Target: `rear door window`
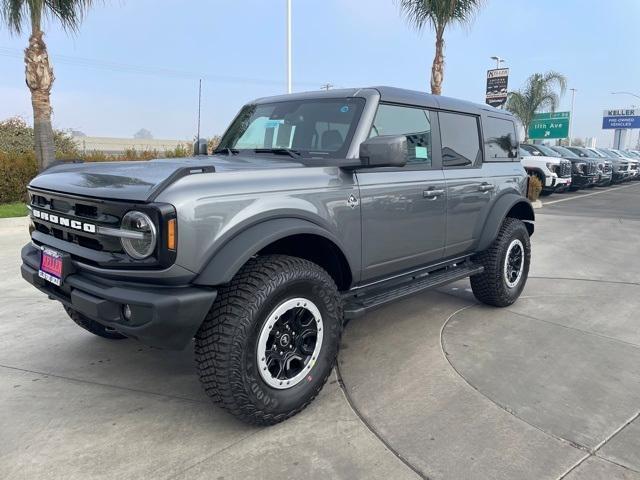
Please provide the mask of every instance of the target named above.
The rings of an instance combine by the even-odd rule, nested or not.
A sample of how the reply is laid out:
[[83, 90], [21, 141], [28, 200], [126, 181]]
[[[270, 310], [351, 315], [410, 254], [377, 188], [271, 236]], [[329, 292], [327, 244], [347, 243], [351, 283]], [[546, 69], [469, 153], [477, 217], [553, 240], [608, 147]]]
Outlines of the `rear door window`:
[[480, 145], [480, 137], [479, 132], [478, 117], [469, 115], [446, 112], [438, 112], [442, 149], [442, 160], [444, 168], [468, 168], [480, 166], [482, 162], [482, 151]]

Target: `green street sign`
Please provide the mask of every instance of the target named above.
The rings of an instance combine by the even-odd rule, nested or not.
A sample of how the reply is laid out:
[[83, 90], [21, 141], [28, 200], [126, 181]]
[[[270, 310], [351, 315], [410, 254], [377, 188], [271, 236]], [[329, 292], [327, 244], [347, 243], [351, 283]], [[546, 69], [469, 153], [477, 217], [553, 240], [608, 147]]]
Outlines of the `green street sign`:
[[535, 114], [534, 118], [529, 127], [528, 136], [531, 139], [559, 139], [567, 138], [569, 135], [570, 112], [556, 112], [554, 113], [543, 113]]

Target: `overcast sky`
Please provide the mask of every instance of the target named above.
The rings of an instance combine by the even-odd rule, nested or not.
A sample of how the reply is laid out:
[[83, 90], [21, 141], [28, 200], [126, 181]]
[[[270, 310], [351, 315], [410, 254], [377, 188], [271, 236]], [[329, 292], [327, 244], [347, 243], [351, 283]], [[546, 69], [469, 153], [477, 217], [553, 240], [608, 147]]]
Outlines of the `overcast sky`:
[[[285, 0], [108, 0], [91, 10], [77, 34], [68, 36], [52, 21], [46, 28], [46, 39], [57, 76], [52, 95], [55, 127], [80, 129], [88, 135], [130, 137], [141, 128], [148, 128], [156, 138], [193, 138], [196, 128], [198, 77], [203, 76], [202, 133], [207, 136], [221, 133], [241, 105], [255, 97], [282, 93], [285, 89]], [[443, 94], [483, 103], [487, 68], [493, 67], [492, 54], [504, 57], [510, 70], [509, 89], [520, 88], [531, 73], [555, 70], [568, 76], [569, 86], [576, 89], [574, 137], [597, 136], [600, 146], [611, 143], [612, 134], [601, 130], [603, 109], [640, 104], [640, 98], [610, 95], [611, 91], [629, 91], [640, 94], [640, 60], [637, 37], [640, 9], [639, 0], [489, 0], [470, 28], [451, 28], [446, 34], [446, 67]], [[429, 77], [434, 48], [433, 33], [428, 30], [420, 34], [409, 28], [392, 0], [293, 0], [293, 91], [314, 90], [327, 82], [339, 87], [386, 85], [429, 91]], [[30, 99], [24, 81], [22, 53], [28, 38], [12, 36], [4, 29], [0, 31], [0, 119], [17, 114], [31, 121]], [[559, 110], [569, 110], [571, 96], [567, 92]]]

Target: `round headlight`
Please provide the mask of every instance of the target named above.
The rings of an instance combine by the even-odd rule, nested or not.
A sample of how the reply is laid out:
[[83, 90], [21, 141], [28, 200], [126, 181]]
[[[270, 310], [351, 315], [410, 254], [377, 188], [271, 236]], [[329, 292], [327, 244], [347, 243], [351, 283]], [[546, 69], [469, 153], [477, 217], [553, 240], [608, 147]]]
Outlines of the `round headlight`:
[[[121, 224], [121, 230], [123, 230], [123, 235], [121, 238], [121, 244], [128, 255], [135, 259], [141, 260], [151, 255], [155, 249], [157, 238], [155, 225], [149, 216], [139, 211], [129, 211], [123, 218]], [[128, 236], [127, 232], [132, 232]]]

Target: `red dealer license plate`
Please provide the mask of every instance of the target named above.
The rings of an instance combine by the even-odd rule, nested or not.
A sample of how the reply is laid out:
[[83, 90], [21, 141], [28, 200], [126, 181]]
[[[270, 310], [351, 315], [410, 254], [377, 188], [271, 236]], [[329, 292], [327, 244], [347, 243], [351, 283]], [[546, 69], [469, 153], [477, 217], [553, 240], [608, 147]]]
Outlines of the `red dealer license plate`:
[[61, 286], [63, 275], [63, 259], [60, 253], [49, 249], [42, 249], [40, 269], [38, 273], [39, 277], [58, 286]]

